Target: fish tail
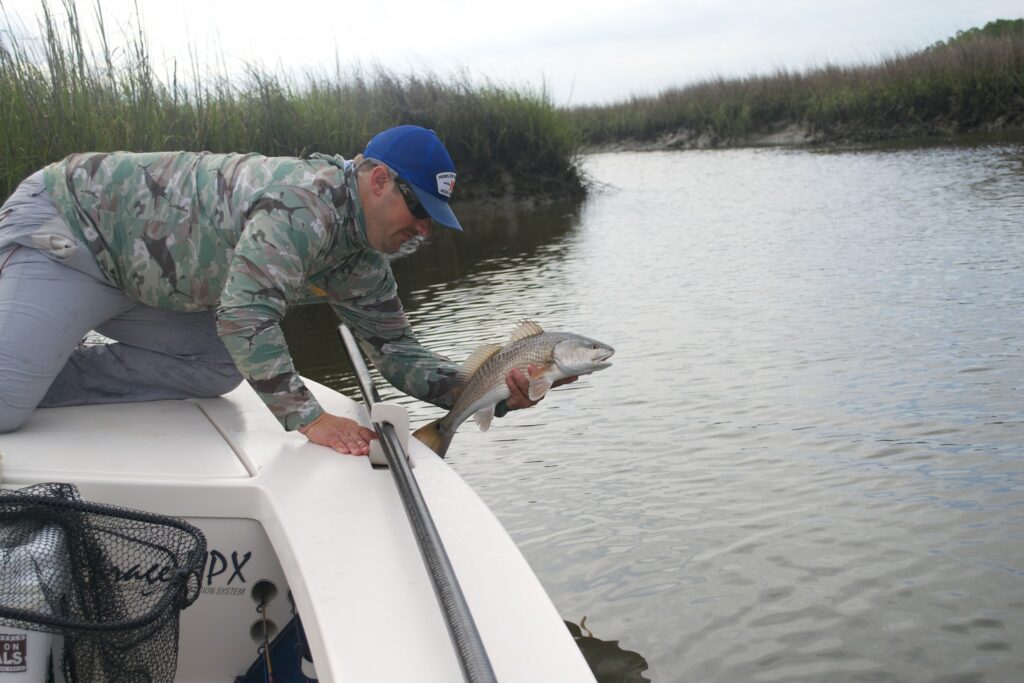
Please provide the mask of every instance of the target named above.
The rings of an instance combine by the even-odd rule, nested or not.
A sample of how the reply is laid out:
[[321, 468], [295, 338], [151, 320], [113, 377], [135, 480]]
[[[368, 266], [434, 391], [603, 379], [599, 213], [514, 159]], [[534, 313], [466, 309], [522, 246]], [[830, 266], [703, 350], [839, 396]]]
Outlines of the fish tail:
[[439, 419], [431, 422], [416, 430], [412, 435], [419, 440], [440, 456], [444, 457], [451, 440], [450, 438], [445, 436], [441, 429], [441, 420]]

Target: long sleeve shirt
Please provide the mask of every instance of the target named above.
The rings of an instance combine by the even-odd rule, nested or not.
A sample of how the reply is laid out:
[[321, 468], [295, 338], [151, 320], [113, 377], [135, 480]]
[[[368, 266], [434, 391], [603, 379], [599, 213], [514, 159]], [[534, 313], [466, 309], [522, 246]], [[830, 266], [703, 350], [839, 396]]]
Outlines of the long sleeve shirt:
[[289, 305], [325, 300], [352, 329], [383, 376], [402, 391], [445, 408], [452, 406], [456, 365], [420, 345], [407, 321], [387, 257], [369, 246], [352, 164], [337, 156], [315, 155], [307, 159], [207, 153], [117, 153], [76, 154], [43, 169], [48, 192], [72, 231], [89, 250], [107, 281], [141, 304], [176, 311], [215, 310], [218, 332], [240, 371], [285, 428], [291, 430], [311, 421], [324, 412], [296, 372], [280, 324]]

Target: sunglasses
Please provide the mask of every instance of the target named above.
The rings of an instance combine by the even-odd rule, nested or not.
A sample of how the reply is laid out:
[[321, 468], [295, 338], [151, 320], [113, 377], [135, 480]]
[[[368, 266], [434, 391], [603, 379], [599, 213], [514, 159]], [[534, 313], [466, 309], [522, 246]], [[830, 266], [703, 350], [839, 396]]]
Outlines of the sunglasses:
[[405, 181], [396, 177], [395, 183], [405, 202], [409, 210], [414, 217], [418, 219], [426, 219], [430, 217], [428, 213], [414, 192]]

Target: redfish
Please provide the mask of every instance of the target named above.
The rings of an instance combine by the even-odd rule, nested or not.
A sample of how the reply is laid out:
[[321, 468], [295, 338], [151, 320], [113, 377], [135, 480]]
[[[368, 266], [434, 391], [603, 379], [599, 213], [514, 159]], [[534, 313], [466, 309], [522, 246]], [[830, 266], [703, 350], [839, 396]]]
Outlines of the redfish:
[[[518, 368], [529, 379], [529, 398], [534, 401], [541, 399], [556, 381], [570, 377], [588, 374], [610, 366], [609, 358], [614, 354], [614, 349], [606, 344], [570, 332], [546, 332], [533, 321], [523, 321], [516, 329], [507, 345], [488, 344], [478, 347], [463, 363], [456, 380], [461, 390], [454, 405], [447, 415], [416, 430], [413, 435], [443, 458], [458, 428], [471, 415], [481, 431], [487, 431], [494, 416], [496, 405], [511, 395], [504, 379], [512, 368]], [[529, 366], [534, 366], [534, 372], [529, 372]]]

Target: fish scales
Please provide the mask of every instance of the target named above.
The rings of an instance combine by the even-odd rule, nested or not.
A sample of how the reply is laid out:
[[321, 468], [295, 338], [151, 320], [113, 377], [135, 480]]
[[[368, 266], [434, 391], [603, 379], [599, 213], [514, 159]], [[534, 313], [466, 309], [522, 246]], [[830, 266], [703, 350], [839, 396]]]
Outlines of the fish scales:
[[511, 369], [517, 368], [526, 375], [529, 365], [540, 367], [552, 363], [552, 352], [557, 343], [564, 340], [568, 335], [564, 333], [545, 332], [512, 343], [504, 347], [484, 363], [470, 378], [449, 414], [442, 421], [442, 429], [450, 429], [453, 424], [457, 426], [488, 404], [495, 405], [502, 400], [509, 398], [510, 394], [505, 378]]
[[473, 415], [482, 432], [488, 429], [497, 404], [512, 395], [505, 380], [508, 374], [515, 367], [529, 378], [529, 399], [539, 401], [553, 384], [561, 380], [590, 373], [611, 366], [608, 360], [614, 353], [614, 349], [598, 341], [569, 332], [546, 332], [533, 322], [524, 320], [514, 332], [510, 343], [502, 347], [487, 345], [478, 349], [467, 359], [459, 378], [462, 388], [454, 405], [446, 416], [416, 430], [413, 435], [443, 457], [456, 431], [464, 421]]

